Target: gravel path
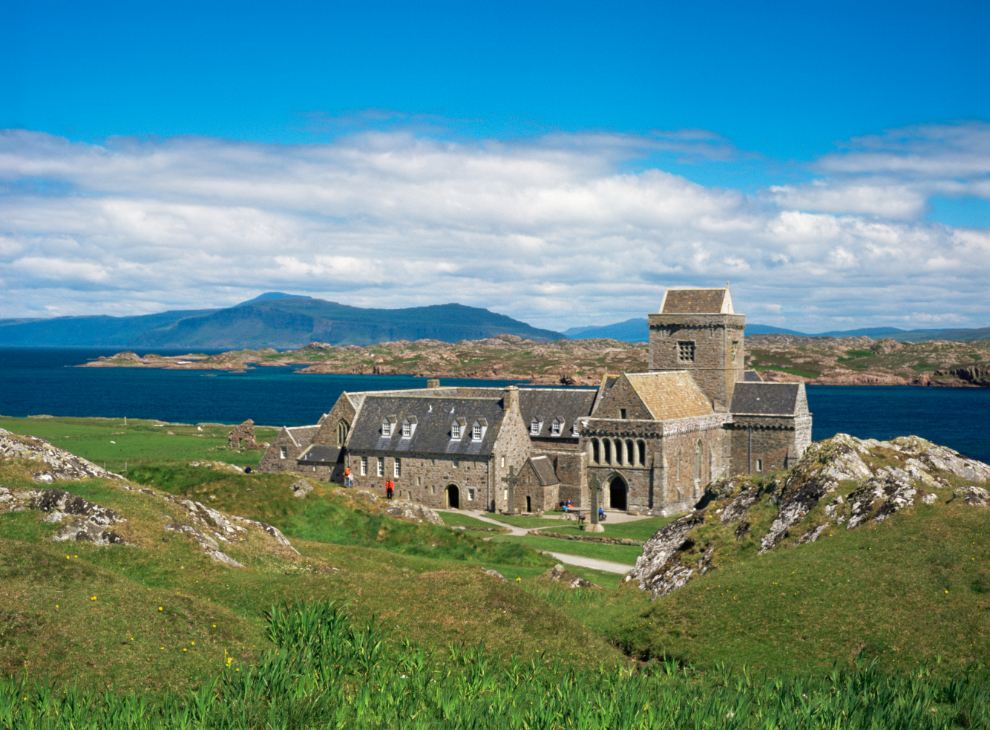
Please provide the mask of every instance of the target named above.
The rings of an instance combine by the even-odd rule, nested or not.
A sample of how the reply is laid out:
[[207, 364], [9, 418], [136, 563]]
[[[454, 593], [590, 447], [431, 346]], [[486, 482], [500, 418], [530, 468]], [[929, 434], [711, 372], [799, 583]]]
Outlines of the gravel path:
[[[544, 552], [563, 563], [614, 573], [625, 574], [631, 570], [632, 566], [596, 559], [554, 552]], [[455, 512], [468, 515], [483, 522], [511, 530], [508, 534], [516, 536], [524, 536], [528, 534], [529, 529], [506, 524], [485, 516], [484, 512], [471, 510], [435, 510], [439, 512]], [[639, 518], [628, 515], [629, 518], [615, 521], [631, 521]], [[624, 513], [622, 517], [628, 517]]]

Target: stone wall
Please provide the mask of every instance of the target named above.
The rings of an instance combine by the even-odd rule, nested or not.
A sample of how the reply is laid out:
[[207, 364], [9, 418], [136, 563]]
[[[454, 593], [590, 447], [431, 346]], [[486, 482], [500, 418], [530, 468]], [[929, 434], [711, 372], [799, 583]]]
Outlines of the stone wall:
[[528, 427], [524, 423], [519, 407], [518, 388], [511, 386], [504, 390], [503, 405], [505, 412], [494, 447], [493, 454], [494, 463], [492, 468], [491, 493], [487, 507], [493, 511], [506, 511], [508, 504], [508, 485], [502, 480], [508, 476], [510, 467], [518, 474], [523, 465], [530, 455], [530, 442]]
[[[742, 381], [745, 363], [745, 345], [744, 340], [745, 316], [734, 314], [649, 314], [649, 371], [687, 370], [691, 372], [702, 391], [711, 399], [717, 410], [726, 411], [731, 401], [735, 382]], [[693, 343], [694, 356], [692, 361], [687, 361], [681, 357], [680, 345], [682, 343]]]
[[[798, 418], [783, 416], [735, 416], [730, 427], [732, 443], [732, 459], [731, 474], [761, 473], [787, 468], [789, 454], [796, 459], [802, 454], [807, 444], [798, 453], [796, 441]], [[810, 444], [810, 416], [800, 417], [802, 430]]]
[[[527, 461], [519, 475], [520, 480], [514, 491], [515, 497], [515, 512], [545, 512], [556, 508], [559, 503], [559, 496], [558, 485], [541, 486], [531, 463]], [[527, 505], [527, 496], [530, 500]]]
[[[396, 456], [374, 453], [348, 452], [344, 460], [354, 475], [354, 486], [374, 492], [384, 498], [386, 480], [391, 478], [395, 485], [395, 497], [418, 502], [434, 509], [444, 509], [449, 507], [447, 487], [452, 485], [456, 488], [459, 509], [485, 509], [489, 490], [490, 460], [484, 457], [466, 458], [452, 458], [447, 456], [411, 453], [403, 454], [400, 458], [400, 476], [394, 476]], [[383, 460], [383, 475], [378, 477], [377, 466], [379, 457]], [[362, 458], [367, 458], [367, 473], [362, 476], [361, 469]]]
[[354, 423], [357, 413], [346, 393], [342, 393], [333, 407], [320, 421], [320, 429], [313, 439], [313, 443], [333, 447], [342, 447], [346, 444], [339, 439], [340, 433], [338, 428], [342, 421], [345, 425], [347, 432]]
[[258, 472], [276, 473], [287, 471], [302, 471], [295, 460], [308, 445], [297, 446], [287, 429], [283, 427], [260, 460], [258, 467]]

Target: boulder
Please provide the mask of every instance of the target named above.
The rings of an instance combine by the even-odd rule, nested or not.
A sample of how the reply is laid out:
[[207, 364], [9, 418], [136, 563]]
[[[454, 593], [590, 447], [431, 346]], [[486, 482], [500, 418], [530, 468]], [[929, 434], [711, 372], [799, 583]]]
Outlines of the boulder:
[[306, 497], [313, 489], [313, 485], [304, 479], [300, 479], [291, 485], [291, 489], [293, 490], [293, 496], [301, 499]]
[[557, 564], [554, 568], [539, 576], [540, 580], [545, 580], [553, 583], [558, 582], [566, 584], [570, 589], [583, 588], [598, 588], [600, 587], [583, 578], [566, 570], [561, 564]]

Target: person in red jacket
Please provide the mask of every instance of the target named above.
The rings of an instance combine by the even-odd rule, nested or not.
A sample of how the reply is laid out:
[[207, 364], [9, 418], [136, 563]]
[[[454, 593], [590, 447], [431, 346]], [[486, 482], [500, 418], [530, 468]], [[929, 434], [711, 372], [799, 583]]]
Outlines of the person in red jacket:
[[392, 480], [388, 479], [385, 484], [386, 488], [386, 496], [389, 500], [393, 499], [394, 489], [394, 484]]

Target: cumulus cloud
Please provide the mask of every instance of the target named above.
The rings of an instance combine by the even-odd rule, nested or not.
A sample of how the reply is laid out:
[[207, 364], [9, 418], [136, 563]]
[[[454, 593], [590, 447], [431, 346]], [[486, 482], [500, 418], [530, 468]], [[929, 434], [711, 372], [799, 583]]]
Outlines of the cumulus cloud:
[[917, 126], [854, 139], [834, 153], [824, 156], [813, 165], [813, 170], [823, 176], [804, 184], [770, 187], [769, 195], [779, 206], [839, 214], [869, 215], [898, 220], [917, 220], [929, 211], [928, 201], [934, 196], [980, 198], [990, 202], [990, 123], [971, 122], [962, 124]]
[[691, 131], [642, 135], [564, 134], [514, 141], [441, 139], [390, 122], [389, 126], [343, 135], [326, 144], [272, 145], [190, 137], [159, 139], [116, 138], [92, 145], [20, 129], [0, 133], [0, 317], [45, 316], [48, 312], [128, 314], [234, 304], [269, 289], [305, 293], [358, 306], [398, 307], [454, 301], [484, 307], [551, 328], [616, 321], [657, 309], [664, 286], [715, 286], [730, 278], [740, 310], [758, 313], [763, 322], [826, 330], [843, 318], [908, 326], [942, 316], [956, 323], [985, 324], [988, 306], [984, 296], [990, 236], [984, 229], [959, 229], [919, 220], [931, 194], [983, 194], [990, 165], [987, 125], [925, 128], [852, 141], [846, 149], [817, 161], [811, 182], [753, 192], [702, 186], [653, 166], [631, 172], [630, 163], [658, 152], [723, 161], [743, 157], [716, 134]]

